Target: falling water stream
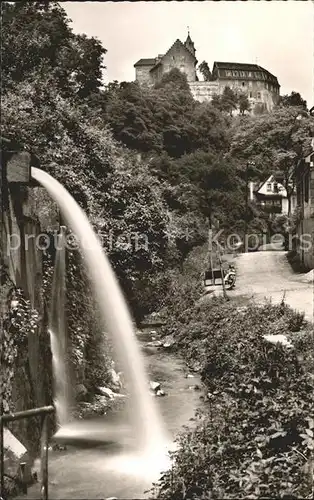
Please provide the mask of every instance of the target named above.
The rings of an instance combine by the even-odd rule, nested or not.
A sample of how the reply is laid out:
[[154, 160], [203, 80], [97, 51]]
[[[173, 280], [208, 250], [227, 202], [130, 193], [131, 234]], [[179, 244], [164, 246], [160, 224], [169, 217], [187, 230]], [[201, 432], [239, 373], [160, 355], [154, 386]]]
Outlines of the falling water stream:
[[61, 428], [69, 422], [69, 415], [70, 393], [66, 357], [67, 349], [66, 344], [65, 299], [65, 280], [66, 272], [65, 249], [65, 228], [61, 227], [57, 240], [56, 251], [51, 297], [49, 320], [49, 331], [51, 343], [52, 359], [54, 378], [54, 402], [56, 409], [57, 423]]
[[[155, 464], [160, 458], [162, 465], [166, 463], [168, 440], [154, 399], [150, 394], [141, 351], [135, 335], [131, 318], [124, 298], [116, 278], [99, 240], [88, 220], [87, 216], [68, 192], [60, 183], [48, 174], [36, 168], [32, 168], [32, 177], [45, 188], [58, 205], [62, 215], [73, 232], [82, 250], [93, 289], [100, 308], [104, 328], [110, 334], [115, 347], [116, 354], [123, 370], [129, 387], [129, 397], [131, 405], [129, 410], [138, 446], [141, 456], [150, 457]], [[55, 387], [58, 392], [56, 396], [58, 419], [61, 424], [65, 422], [67, 418], [64, 378], [63, 361], [61, 360], [60, 343], [56, 342], [58, 321], [53, 323], [51, 330], [51, 335], [56, 383]], [[56, 310], [54, 315], [59, 314]]]

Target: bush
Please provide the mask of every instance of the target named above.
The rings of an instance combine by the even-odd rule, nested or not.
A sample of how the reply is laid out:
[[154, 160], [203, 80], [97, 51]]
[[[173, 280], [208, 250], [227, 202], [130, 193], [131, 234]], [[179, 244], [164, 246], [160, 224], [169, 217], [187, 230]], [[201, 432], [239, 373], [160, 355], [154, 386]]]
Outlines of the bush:
[[[208, 392], [204, 411], [199, 413], [199, 423], [195, 430], [191, 430], [178, 437], [179, 449], [173, 454], [174, 466], [160, 479], [158, 498], [166, 499], [197, 498], [309, 498], [312, 491], [311, 467], [314, 447], [313, 435], [314, 421], [312, 417], [314, 408], [313, 399], [314, 379], [306, 367], [313, 365], [313, 338], [310, 328], [304, 324], [303, 317], [284, 304], [258, 306], [253, 303], [243, 310], [239, 310], [235, 304], [217, 299], [185, 311], [186, 322], [178, 318], [175, 325], [166, 327], [173, 332], [177, 330], [177, 344], [190, 362], [194, 360], [200, 363], [203, 381]], [[266, 342], [262, 335], [284, 333], [295, 345], [290, 349], [283, 345]]]

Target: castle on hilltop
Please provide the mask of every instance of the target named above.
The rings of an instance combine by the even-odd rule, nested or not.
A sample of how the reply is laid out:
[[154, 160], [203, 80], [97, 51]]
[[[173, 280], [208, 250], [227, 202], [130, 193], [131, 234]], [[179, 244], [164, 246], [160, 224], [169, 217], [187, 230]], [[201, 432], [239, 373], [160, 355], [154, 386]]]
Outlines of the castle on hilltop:
[[273, 107], [278, 101], [279, 97], [280, 87], [277, 78], [268, 71], [257, 64], [249, 64], [233, 62], [219, 62], [215, 61], [213, 65], [211, 81], [199, 81], [196, 70], [197, 66], [196, 50], [189, 33], [184, 43], [177, 39], [165, 54], [161, 54], [154, 58], [145, 59], [141, 59], [134, 65], [136, 73], [136, 79], [140, 84], [153, 85], [160, 81], [163, 75], [172, 69], [176, 68], [185, 73], [193, 96], [197, 100], [201, 102], [206, 101], [210, 101], [214, 95], [221, 95], [225, 87], [229, 87], [238, 93], [246, 94], [251, 105], [253, 113], [257, 106], [271, 111]]

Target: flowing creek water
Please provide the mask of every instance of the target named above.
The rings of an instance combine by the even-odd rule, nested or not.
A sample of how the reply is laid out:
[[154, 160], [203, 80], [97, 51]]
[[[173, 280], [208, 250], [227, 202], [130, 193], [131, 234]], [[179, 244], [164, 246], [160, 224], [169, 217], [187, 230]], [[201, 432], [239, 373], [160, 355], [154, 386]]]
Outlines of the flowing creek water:
[[[103, 499], [109, 497], [114, 497], [121, 499], [135, 498], [139, 499], [149, 497], [144, 492], [152, 486], [152, 482], [157, 479], [155, 470], [149, 470], [154, 467], [154, 463], [146, 463], [147, 468], [143, 469], [143, 464], [138, 464], [136, 459], [124, 461], [117, 445], [120, 436], [123, 431], [123, 424], [118, 421], [116, 416], [108, 416], [88, 420], [89, 427], [93, 429], [90, 436], [97, 436], [98, 441], [104, 440], [103, 444], [87, 442], [74, 446], [67, 446], [66, 451], [49, 451], [49, 498], [56, 499]], [[155, 398], [167, 430], [173, 439], [182, 430], [184, 425], [193, 425], [193, 419], [196, 409], [202, 406], [201, 391], [195, 390], [195, 386], [201, 386], [199, 374], [193, 374], [193, 378], [186, 378], [188, 371], [183, 361], [175, 355], [164, 350], [159, 351], [144, 347], [151, 338], [148, 328], [137, 334], [142, 347], [146, 371], [150, 379], [161, 383], [161, 387], [167, 394], [163, 397]], [[29, 489], [26, 499], [39, 499], [39, 485], [36, 484]], [[153, 424], [150, 431], [154, 433]], [[111, 435], [112, 441], [107, 441]]]

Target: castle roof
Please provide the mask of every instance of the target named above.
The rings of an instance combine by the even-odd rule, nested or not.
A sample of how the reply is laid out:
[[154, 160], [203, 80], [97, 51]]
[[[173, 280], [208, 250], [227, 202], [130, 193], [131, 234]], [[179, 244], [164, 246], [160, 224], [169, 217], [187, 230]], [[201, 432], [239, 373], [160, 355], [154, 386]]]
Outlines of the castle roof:
[[[248, 78], [258, 80], [265, 80], [270, 81], [275, 85], [279, 86], [277, 78], [267, 70], [256, 64], [245, 63], [227, 62], [219, 62], [215, 61], [213, 67], [213, 72], [216, 68], [219, 78], [234, 78], [238, 79], [239, 77], [244, 78]], [[250, 72], [252, 75], [238, 74], [236, 72]], [[227, 76], [226, 71], [234, 71], [236, 74], [228, 75]]]
[[145, 59], [140, 59], [136, 64], [135, 62], [134, 67], [141, 66], [154, 66], [156, 62], [156, 58], [143, 58]]
[[177, 39], [173, 44], [163, 56], [154, 60], [154, 67], [152, 67], [150, 71], [154, 71], [162, 62], [162, 59], [172, 51], [172, 49], [178, 46], [182, 47], [186, 52], [193, 56], [196, 62], [197, 62], [197, 59], [196, 58], [186, 46], [180, 41], [182, 40]]
[[189, 43], [194, 45], [194, 43], [191, 38], [189, 32], [185, 43], [187, 43], [185, 44]]

